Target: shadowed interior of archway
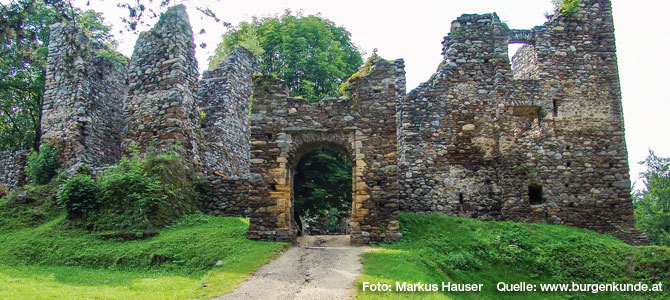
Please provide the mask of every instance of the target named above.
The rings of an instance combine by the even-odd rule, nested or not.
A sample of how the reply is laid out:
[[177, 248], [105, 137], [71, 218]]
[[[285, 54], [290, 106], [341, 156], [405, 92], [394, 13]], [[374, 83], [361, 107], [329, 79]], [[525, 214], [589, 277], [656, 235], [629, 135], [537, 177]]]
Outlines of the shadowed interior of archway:
[[351, 230], [352, 188], [352, 164], [349, 158], [344, 153], [326, 148], [319, 148], [303, 155], [293, 169], [293, 214], [298, 230], [298, 234], [313, 235], [323, 235], [336, 234], [340, 235], [349, 234]]

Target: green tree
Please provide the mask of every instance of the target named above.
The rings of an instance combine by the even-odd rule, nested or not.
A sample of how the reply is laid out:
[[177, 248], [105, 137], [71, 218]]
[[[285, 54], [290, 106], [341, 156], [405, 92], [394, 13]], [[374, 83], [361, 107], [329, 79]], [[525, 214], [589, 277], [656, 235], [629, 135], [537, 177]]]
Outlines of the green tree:
[[645, 160], [639, 163], [646, 166], [647, 170], [640, 174], [645, 186], [642, 190], [633, 192], [636, 225], [647, 234], [653, 244], [670, 246], [670, 158], [657, 157], [654, 152], [650, 150], [650, 154]]
[[301, 96], [310, 101], [315, 101], [326, 96], [338, 96], [338, 86], [359, 68], [363, 62], [360, 50], [352, 43], [349, 32], [344, 28], [338, 26], [331, 21], [316, 15], [303, 16], [299, 14], [295, 15], [287, 10], [282, 16], [255, 18], [250, 22], [242, 22], [237, 27], [223, 35], [223, 41], [218, 45], [214, 56], [210, 57], [210, 69], [216, 66], [237, 46], [243, 46], [259, 58], [261, 71], [267, 74], [274, 74], [286, 81], [292, 96]]
[[[286, 82], [292, 96], [300, 96], [311, 102], [316, 101], [327, 96], [339, 96], [338, 89], [341, 83], [355, 73], [363, 63], [360, 50], [351, 42], [349, 31], [317, 15], [304, 16], [300, 14], [294, 15], [288, 10], [281, 16], [258, 18], [254, 17], [251, 22], [242, 22], [237, 27], [223, 35], [223, 41], [218, 45], [214, 56], [210, 57], [209, 68], [215, 68], [236, 46], [242, 46], [254, 54], [259, 60], [262, 74], [275, 74]], [[351, 208], [351, 162], [343, 155], [329, 150], [321, 149], [307, 154], [299, 161], [296, 171], [294, 185], [295, 189], [294, 215], [299, 225], [301, 218], [312, 216], [324, 216], [328, 213], [336, 212], [349, 213]]]
[[296, 172], [294, 176], [294, 215], [298, 218], [297, 222], [302, 218], [309, 216], [324, 216], [330, 212], [344, 212], [349, 213], [351, 209], [352, 197], [352, 163], [345, 155], [335, 151], [327, 149], [319, 149], [304, 155], [298, 163], [296, 167]]
[[[71, 20], [69, 16], [58, 8], [41, 1], [13, 1], [0, 7], [0, 42], [3, 46], [0, 51], [0, 150], [9, 149], [39, 149], [40, 138], [43, 96], [45, 83], [46, 62], [49, 34], [49, 26], [55, 23]], [[83, 11], [76, 9], [71, 9], [72, 19], [80, 28], [88, 31], [92, 38], [106, 42], [110, 41], [110, 27], [104, 24], [101, 14], [91, 10]]]

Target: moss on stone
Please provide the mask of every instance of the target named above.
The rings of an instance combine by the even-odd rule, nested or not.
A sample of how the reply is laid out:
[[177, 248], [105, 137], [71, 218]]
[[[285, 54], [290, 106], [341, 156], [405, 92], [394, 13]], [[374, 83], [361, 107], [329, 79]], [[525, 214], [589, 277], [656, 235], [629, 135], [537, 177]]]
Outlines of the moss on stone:
[[129, 59], [119, 52], [116, 51], [111, 49], [100, 49], [97, 51], [98, 57], [99, 57], [105, 61], [110, 63], [117, 67], [122, 67], [128, 64], [129, 60]]
[[[357, 79], [363, 77], [371, 72], [374, 61], [380, 58], [375, 52], [368, 59], [365, 64], [360, 67], [357, 72], [353, 74], [344, 82], [340, 85], [339, 90], [340, 93], [347, 98], [351, 98], [356, 96], [352, 94], [351, 87], [352, 82]], [[354, 99], [357, 103], [357, 99]]]

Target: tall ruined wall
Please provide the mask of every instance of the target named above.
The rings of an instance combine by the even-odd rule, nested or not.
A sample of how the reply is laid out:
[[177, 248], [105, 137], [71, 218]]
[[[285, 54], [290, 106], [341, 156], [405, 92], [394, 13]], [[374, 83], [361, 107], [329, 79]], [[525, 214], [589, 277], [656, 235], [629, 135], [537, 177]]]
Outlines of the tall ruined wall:
[[535, 133], [522, 132], [520, 125], [521, 117], [514, 113], [515, 107], [508, 107], [503, 130], [508, 142], [516, 147], [504, 154], [503, 159], [508, 174], [512, 173], [512, 166], [525, 166], [525, 176], [517, 177], [519, 184], [527, 183], [542, 187], [543, 197], [542, 205], [530, 205], [531, 214], [517, 211], [523, 202], [518, 199], [527, 197], [528, 190], [519, 191], [512, 186], [508, 187], [506, 206], [507, 214], [521, 220], [547, 220], [551, 223], [569, 224], [602, 232], [612, 232], [630, 242], [645, 241], [634, 230], [633, 208], [630, 196], [630, 184], [615, 44], [611, 2], [607, 0], [582, 1], [579, 12], [571, 20], [556, 16], [544, 26], [533, 30], [534, 40], [532, 44], [536, 51], [540, 80], [536, 81], [516, 83], [517, 90], [507, 85], [507, 94], [501, 94], [507, 99], [519, 99], [512, 104], [531, 106], [538, 109], [538, 114], [533, 114]]
[[195, 48], [192, 31], [184, 5], [178, 5], [169, 8], [161, 17], [157, 24], [148, 32], [142, 32], [137, 40], [128, 71], [128, 89], [124, 104], [124, 109], [126, 116], [123, 134], [123, 147], [127, 149], [134, 143], [141, 148], [154, 147], [159, 151], [167, 150], [177, 144], [181, 145], [180, 152], [186, 159], [198, 166], [202, 165], [199, 144], [203, 136], [200, 127], [200, 116], [196, 97], [198, 70], [194, 54]]
[[250, 52], [241, 47], [237, 47], [213, 70], [204, 72], [202, 78], [198, 83], [198, 96], [200, 100], [201, 112], [204, 117], [201, 123], [207, 145], [204, 145], [203, 156], [208, 175], [231, 177], [247, 177], [249, 162], [249, 105], [252, 89], [252, 74], [258, 71], [258, 66], [254, 57]]
[[398, 207], [397, 168], [396, 105], [405, 92], [404, 65], [403, 60], [389, 61], [377, 58], [370, 67], [371, 72], [352, 81], [351, 98], [327, 98], [312, 104], [300, 98], [290, 98], [284, 82], [271, 76], [255, 76], [251, 122], [251, 154], [249, 199], [252, 210], [247, 236], [253, 239], [280, 240], [295, 240], [297, 230], [293, 216], [293, 173], [298, 162], [303, 155], [319, 148], [329, 148], [347, 155], [353, 164], [352, 242], [357, 243], [377, 242], [399, 238], [397, 213]]
[[444, 41], [444, 59], [437, 72], [430, 80], [408, 94], [400, 108], [399, 149], [400, 155], [401, 189], [402, 209], [406, 211], [423, 212], [433, 211], [489, 219], [499, 219], [503, 195], [498, 187], [497, 168], [494, 159], [497, 155], [495, 138], [498, 128], [496, 124], [498, 108], [496, 104], [496, 85], [501, 79], [497, 71], [507, 60], [505, 28], [495, 14], [480, 15], [463, 15], [452, 24], [452, 32]]
[[[495, 14], [479, 15], [464, 15], [453, 22], [451, 32], [444, 40], [444, 60], [431, 79], [410, 93], [401, 107], [400, 147], [401, 189], [402, 209], [408, 211], [423, 212], [436, 211], [448, 214], [488, 219], [503, 219], [573, 225], [603, 232], [613, 232], [631, 243], [645, 242], [634, 228], [620, 93], [610, 1], [606, 0], [582, 1], [580, 11], [569, 20], [557, 15], [542, 26], [529, 31], [509, 30]], [[513, 72], [507, 57], [507, 44], [522, 39], [527, 43], [515, 57], [515, 68]]]
[[114, 162], [120, 157], [120, 134], [123, 120], [122, 109], [122, 100], [125, 94], [125, 67], [100, 55], [101, 51], [112, 51], [103, 45], [91, 40], [85, 33], [71, 25], [56, 24], [51, 27], [51, 31], [47, 61], [46, 86], [44, 96], [42, 124], [42, 141], [59, 147], [65, 168], [83, 163], [93, 166], [100, 166]]
[[198, 84], [198, 94], [202, 115], [201, 125], [204, 132], [204, 139], [207, 143], [203, 145], [202, 155], [205, 165], [205, 173], [210, 183], [207, 200], [203, 208], [207, 212], [215, 215], [238, 216], [248, 216], [251, 212], [248, 199], [249, 185], [248, 181], [249, 171], [250, 136], [249, 127], [249, 104], [252, 92], [252, 74], [258, 70], [258, 66], [254, 57], [250, 52], [241, 47], [237, 47], [225, 58], [217, 68], [205, 72]]
[[11, 187], [21, 186], [26, 183], [25, 172], [25, 168], [28, 151], [24, 150], [15, 151], [10, 150], [6, 151], [0, 151], [0, 185], [7, 185]]

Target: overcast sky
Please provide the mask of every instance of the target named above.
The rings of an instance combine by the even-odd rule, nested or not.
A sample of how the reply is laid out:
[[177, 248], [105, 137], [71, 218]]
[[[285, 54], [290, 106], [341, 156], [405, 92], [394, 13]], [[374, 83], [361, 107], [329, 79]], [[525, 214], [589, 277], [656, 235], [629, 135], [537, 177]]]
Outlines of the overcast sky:
[[[197, 12], [194, 8], [207, 4], [221, 19], [234, 25], [255, 15], [259, 16], [280, 14], [286, 9], [312, 14], [318, 13], [351, 31], [353, 42], [369, 55], [376, 47], [381, 56], [387, 59], [404, 58], [406, 67], [407, 86], [408, 92], [433, 75], [441, 59], [441, 41], [449, 30], [451, 21], [463, 13], [482, 13], [497, 12], [500, 18], [508, 24], [510, 28], [527, 29], [545, 23], [544, 13], [552, 10], [551, 0], [448, 0], [436, 1], [356, 0], [321, 1], [313, 0], [271, 1], [263, 0], [224, 0], [218, 1], [192, 0], [185, 1], [194, 31], [199, 32], [203, 27], [207, 33], [196, 36], [196, 45], [204, 42], [209, 45], [205, 48], [197, 47], [196, 54], [202, 72], [225, 30], [223, 26]], [[666, 31], [667, 11], [670, 11], [670, 2], [645, 0], [613, 0], [614, 16], [628, 150], [632, 182], [638, 181], [637, 188], [642, 187], [637, 175], [644, 169], [637, 163], [646, 157], [649, 149], [653, 149], [658, 156], [670, 157], [670, 103], [666, 89], [670, 84], [667, 73], [670, 68], [670, 35]], [[136, 38], [134, 34], [119, 34], [119, 16], [125, 16], [126, 12], [115, 7], [116, 1], [93, 1], [89, 7], [102, 12], [108, 21], [115, 26], [116, 39], [120, 41], [119, 50], [130, 58]], [[78, 0], [80, 7], [86, 8], [84, 0]]]

